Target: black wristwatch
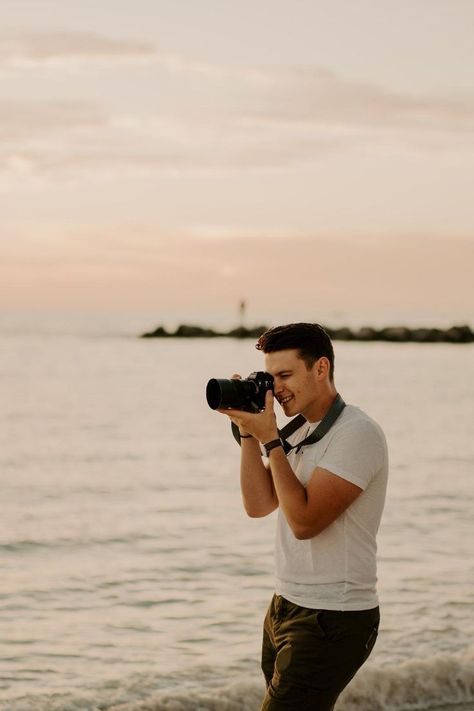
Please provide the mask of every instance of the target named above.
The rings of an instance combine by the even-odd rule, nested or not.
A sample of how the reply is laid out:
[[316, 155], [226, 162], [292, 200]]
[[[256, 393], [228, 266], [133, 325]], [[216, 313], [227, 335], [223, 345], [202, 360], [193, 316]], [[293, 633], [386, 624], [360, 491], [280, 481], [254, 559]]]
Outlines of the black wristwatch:
[[267, 457], [268, 457], [271, 450], [277, 447], [284, 447], [280, 438], [271, 441], [267, 443], [263, 444]]

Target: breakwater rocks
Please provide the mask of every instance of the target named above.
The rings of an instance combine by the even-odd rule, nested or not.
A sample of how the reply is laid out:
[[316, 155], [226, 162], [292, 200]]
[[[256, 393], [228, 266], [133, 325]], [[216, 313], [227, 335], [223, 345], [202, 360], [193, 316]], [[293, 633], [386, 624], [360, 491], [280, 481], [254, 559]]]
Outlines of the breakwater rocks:
[[[432, 343], [443, 343], [464, 344], [474, 342], [474, 333], [469, 325], [455, 325], [447, 329], [431, 328], [410, 328], [403, 326], [395, 326], [378, 329], [370, 327], [364, 327], [357, 329], [324, 327], [333, 340], [358, 341], [370, 342], [369, 341]], [[140, 337], [147, 338], [205, 338], [228, 337], [240, 339], [248, 338], [257, 339], [267, 329], [266, 325], [252, 328], [240, 327], [224, 332], [216, 331], [210, 328], [205, 328], [195, 325], [182, 324], [173, 332], [167, 331], [164, 327], [160, 326], [151, 332], [143, 333]]]

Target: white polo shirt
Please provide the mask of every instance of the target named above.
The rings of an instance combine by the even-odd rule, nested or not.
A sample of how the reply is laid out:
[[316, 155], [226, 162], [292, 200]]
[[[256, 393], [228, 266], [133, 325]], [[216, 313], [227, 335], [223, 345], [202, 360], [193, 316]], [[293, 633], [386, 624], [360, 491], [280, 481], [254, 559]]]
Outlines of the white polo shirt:
[[[304, 607], [342, 611], [370, 609], [378, 605], [376, 586], [376, 535], [380, 522], [385, 499], [388, 473], [388, 457], [385, 436], [377, 423], [356, 406], [347, 405], [327, 434], [317, 443], [303, 447], [298, 453], [293, 449], [288, 456], [289, 462], [302, 484], [306, 485], [316, 467], [321, 467], [355, 484], [363, 490], [353, 503], [331, 524], [317, 536], [307, 540], [296, 539], [280, 508], [278, 516], [275, 557], [276, 565], [276, 592], [292, 602]], [[308, 436], [308, 428], [303, 426], [288, 439], [293, 445]], [[314, 430], [318, 423], [314, 423], [309, 430]]]

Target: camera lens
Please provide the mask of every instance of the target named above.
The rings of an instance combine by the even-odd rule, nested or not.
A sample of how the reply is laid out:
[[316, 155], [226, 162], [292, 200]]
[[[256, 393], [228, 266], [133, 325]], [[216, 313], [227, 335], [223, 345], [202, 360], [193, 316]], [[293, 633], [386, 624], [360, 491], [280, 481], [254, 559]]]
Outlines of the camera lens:
[[221, 381], [217, 379], [211, 379], [208, 383], [206, 389], [206, 397], [208, 405], [212, 409], [218, 409], [221, 403], [222, 397], [222, 393], [220, 383]]
[[211, 409], [226, 408], [241, 409], [246, 406], [248, 401], [256, 391], [255, 385], [245, 380], [229, 379], [210, 379], [206, 388], [206, 397], [208, 404]]

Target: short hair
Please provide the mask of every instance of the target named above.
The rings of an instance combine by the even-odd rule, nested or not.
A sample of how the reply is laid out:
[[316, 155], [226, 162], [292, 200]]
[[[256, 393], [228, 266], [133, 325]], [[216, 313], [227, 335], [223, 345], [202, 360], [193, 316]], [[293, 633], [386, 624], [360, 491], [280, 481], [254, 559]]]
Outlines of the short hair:
[[266, 353], [289, 349], [295, 349], [299, 351], [299, 356], [305, 363], [308, 371], [320, 357], [326, 357], [330, 364], [329, 377], [332, 382], [334, 375], [334, 365], [335, 357], [331, 339], [322, 326], [314, 323], [294, 323], [271, 328], [264, 332], [257, 341], [256, 348]]

